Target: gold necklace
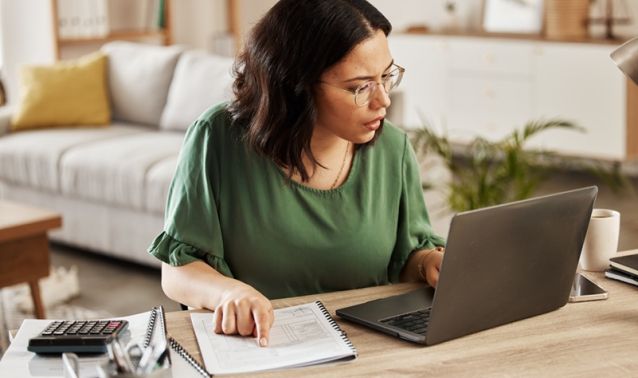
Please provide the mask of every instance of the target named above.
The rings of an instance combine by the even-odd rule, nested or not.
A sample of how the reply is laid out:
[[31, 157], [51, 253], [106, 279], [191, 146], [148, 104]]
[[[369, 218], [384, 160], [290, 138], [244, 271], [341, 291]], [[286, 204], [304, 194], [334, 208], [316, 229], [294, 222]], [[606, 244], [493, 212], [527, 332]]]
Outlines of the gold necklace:
[[350, 144], [350, 142], [348, 142], [344, 156], [339, 170], [337, 176], [334, 181], [330, 188], [330, 189], [334, 189], [335, 188], [345, 166], [346, 159], [348, 155]]

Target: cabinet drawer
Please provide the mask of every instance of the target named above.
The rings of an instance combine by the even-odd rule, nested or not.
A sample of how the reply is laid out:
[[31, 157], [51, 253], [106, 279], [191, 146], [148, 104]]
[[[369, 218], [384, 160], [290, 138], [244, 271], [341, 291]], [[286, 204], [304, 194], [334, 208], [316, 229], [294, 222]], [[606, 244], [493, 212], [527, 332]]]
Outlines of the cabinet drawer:
[[450, 41], [449, 46], [450, 66], [450, 70], [454, 72], [466, 72], [489, 73], [501, 75], [516, 75], [531, 76], [532, 70], [533, 44], [528, 42], [508, 41], [486, 41], [478, 39], [460, 39]]
[[459, 142], [464, 143], [478, 136], [491, 140], [497, 140], [512, 132], [514, 129], [522, 127], [530, 118], [532, 113], [532, 86], [530, 81], [506, 79], [493, 80], [478, 78], [451, 78], [450, 83], [449, 109], [447, 109], [450, 137]]

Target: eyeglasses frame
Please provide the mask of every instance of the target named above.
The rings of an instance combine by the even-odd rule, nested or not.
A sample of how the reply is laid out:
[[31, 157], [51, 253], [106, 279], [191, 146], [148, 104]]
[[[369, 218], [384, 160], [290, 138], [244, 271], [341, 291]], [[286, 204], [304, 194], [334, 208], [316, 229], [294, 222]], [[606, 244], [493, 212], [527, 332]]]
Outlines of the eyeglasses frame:
[[370, 83], [374, 83], [375, 87], [371, 93], [375, 93], [379, 86], [382, 86], [387, 95], [392, 89], [393, 89], [399, 86], [402, 80], [403, 76], [405, 72], [405, 68], [395, 63], [393, 63], [391, 67], [396, 67], [385, 75], [389, 75], [395, 71], [399, 71], [399, 77], [397, 82], [394, 86], [387, 90], [385, 88], [385, 84], [383, 80], [380, 82], [372, 80], [366, 82], [354, 89], [349, 89], [329, 83], [324, 81], [319, 82], [331, 87], [353, 94], [353, 102], [359, 107], [367, 106], [370, 102], [372, 97], [362, 104], [357, 104], [357, 97], [360, 92], [364, 87]]

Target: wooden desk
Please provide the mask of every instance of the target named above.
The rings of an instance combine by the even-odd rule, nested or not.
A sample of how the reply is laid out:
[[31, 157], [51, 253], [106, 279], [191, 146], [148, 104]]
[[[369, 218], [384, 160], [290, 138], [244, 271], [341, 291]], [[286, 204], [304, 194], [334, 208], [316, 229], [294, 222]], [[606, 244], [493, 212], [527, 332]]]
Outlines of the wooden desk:
[[0, 287], [18, 284], [24, 282], [28, 282], [34, 304], [34, 311], [37, 318], [44, 319], [45, 315], [39, 288], [38, 280], [49, 275], [49, 247], [47, 231], [61, 226], [62, 222], [60, 215], [49, 211], [0, 200]]
[[[399, 340], [334, 317], [358, 350], [359, 356], [355, 361], [320, 365], [300, 369], [284, 370], [261, 374], [274, 377], [321, 376], [394, 376], [398, 375], [433, 376], [629, 376], [638, 372], [638, 287], [604, 278], [602, 273], [584, 273], [609, 291], [609, 299], [602, 301], [571, 303], [556, 311], [495, 328], [433, 346], [424, 347]], [[394, 285], [277, 300], [273, 302], [276, 308], [317, 300], [321, 300], [333, 316], [335, 309], [392, 294], [402, 293], [416, 287], [416, 283]], [[201, 358], [191, 325], [189, 312], [173, 312], [167, 314], [167, 331], [201, 362]]]

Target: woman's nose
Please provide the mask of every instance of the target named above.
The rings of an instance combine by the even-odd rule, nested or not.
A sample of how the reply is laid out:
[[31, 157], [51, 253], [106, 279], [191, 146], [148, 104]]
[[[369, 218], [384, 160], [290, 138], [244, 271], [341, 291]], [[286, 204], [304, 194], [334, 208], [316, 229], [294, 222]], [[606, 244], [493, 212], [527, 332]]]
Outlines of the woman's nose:
[[377, 109], [382, 107], [386, 108], [390, 106], [391, 102], [389, 94], [385, 89], [384, 84], [377, 84], [375, 88], [372, 101], [370, 101], [370, 105], [373, 109]]

